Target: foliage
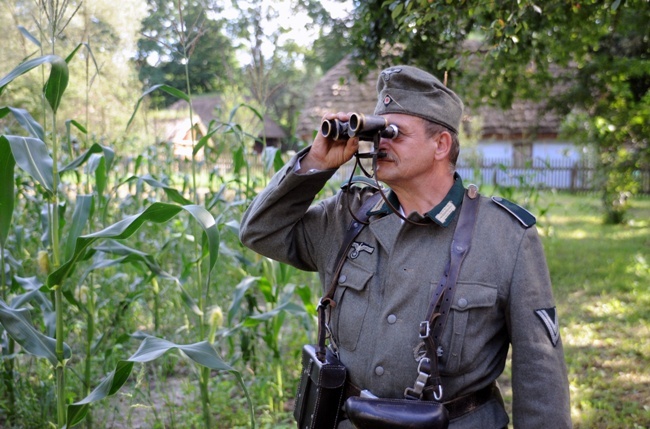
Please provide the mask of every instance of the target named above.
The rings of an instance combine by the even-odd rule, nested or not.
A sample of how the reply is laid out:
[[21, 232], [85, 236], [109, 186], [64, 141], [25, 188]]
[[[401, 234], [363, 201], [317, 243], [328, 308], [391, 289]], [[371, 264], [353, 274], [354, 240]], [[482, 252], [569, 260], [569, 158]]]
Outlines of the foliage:
[[600, 204], [598, 196], [571, 197], [566, 195], [555, 195], [549, 219], [555, 234], [544, 241], [559, 313], [571, 387], [573, 424], [575, 428], [641, 428], [650, 425], [648, 384], [639, 381], [647, 379], [650, 366], [648, 342], [643, 340], [650, 334], [650, 320], [645, 310], [650, 303], [650, 262], [648, 255], [650, 224], [650, 198], [636, 199], [630, 202], [628, 223], [616, 225], [603, 225], [596, 212]]
[[[211, 427], [212, 414], [209, 396], [210, 370], [229, 371], [236, 376], [246, 398], [250, 399], [240, 372], [221, 360], [214, 348], [217, 320], [211, 316], [217, 312], [211, 306], [213, 271], [218, 260], [219, 234], [218, 224], [213, 215], [200, 205], [193, 204], [176, 190], [150, 176], [143, 177], [142, 181], [152, 187], [161, 189], [175, 204], [154, 201], [137, 214], [128, 216], [94, 233], [84, 235], [82, 231], [90, 225], [102, 224], [107, 220], [108, 200], [107, 175], [114, 164], [114, 152], [109, 148], [96, 144], [66, 165], [61, 164], [58, 135], [44, 133], [42, 126], [23, 109], [8, 107], [0, 109], [2, 116], [13, 115], [29, 136], [0, 134], [0, 161], [5, 168], [1, 177], [3, 194], [0, 204], [2, 288], [0, 319], [6, 339], [3, 382], [8, 396], [9, 424], [18, 424], [16, 388], [15, 347], [19, 346], [20, 352], [47, 359], [54, 370], [56, 411], [47, 414], [55, 417], [57, 427], [70, 427], [86, 419], [91, 404], [117, 392], [129, 378], [134, 362], [148, 362], [172, 349], [178, 349], [201, 366], [199, 377], [205, 427]], [[142, 265], [148, 282], [158, 283], [156, 278], [175, 281], [182, 301], [196, 321], [192, 322], [200, 342], [179, 344], [147, 334], [139, 350], [128, 359], [116, 361], [117, 368], [91, 393], [93, 356], [109, 331], [103, 333], [99, 340], [95, 336], [95, 323], [101, 319], [101, 299], [96, 290], [84, 283], [93, 281], [95, 271], [126, 264]], [[196, 222], [191, 226], [183, 226], [185, 237], [192, 237], [189, 251], [180, 252], [181, 278], [167, 273], [157, 259], [146, 253], [114, 242], [131, 238], [147, 222], [168, 223], [181, 211], [187, 211]], [[38, 189], [43, 198], [34, 200], [35, 208], [43, 207], [44, 218], [40, 243], [35, 245], [39, 256], [39, 274], [47, 279], [43, 284], [37, 277], [19, 278], [20, 265], [14, 257], [21, 251], [15, 246], [22, 241], [19, 233], [11, 234], [16, 200], [22, 201], [29, 192], [16, 190], [15, 166], [24, 172], [27, 185]], [[76, 49], [65, 60], [55, 55], [44, 55], [20, 64], [0, 80], [0, 93], [25, 74], [45, 64], [50, 64], [50, 74], [43, 88], [43, 96], [48, 104], [52, 123], [56, 126], [57, 114], [69, 77], [68, 63], [75, 53]], [[85, 351], [84, 389], [86, 397], [71, 404], [66, 374], [75, 352]], [[74, 317], [82, 315], [86, 325], [85, 346], [71, 346], [64, 341], [74, 330]], [[112, 322], [117, 321], [142, 292], [136, 289], [126, 296]], [[32, 302], [41, 303], [45, 334], [32, 316]], [[82, 182], [80, 174], [69, 176], [76, 184], [70, 182], [63, 176], [77, 171], [86, 166], [86, 183]], [[191, 199], [199, 201], [195, 178], [188, 192]], [[89, 260], [93, 260], [82, 275], [76, 275], [75, 269]], [[88, 130], [76, 120], [66, 122], [85, 134]], [[64, 308], [66, 302], [79, 311], [68, 314]], [[65, 208], [75, 203], [71, 217], [66, 216]], [[85, 196], [76, 191], [93, 187], [93, 191]], [[154, 294], [154, 309], [159, 307], [158, 294]], [[67, 235], [66, 245], [61, 246], [64, 230]], [[160, 86], [174, 94], [179, 91]], [[72, 294], [76, 283], [79, 295]], [[251, 426], [255, 426], [251, 406]], [[271, 318], [284, 312], [281, 308]], [[222, 130], [237, 129], [231, 125]]]
[[[138, 48], [135, 58], [140, 80], [147, 87], [162, 83], [186, 92], [189, 78], [189, 92], [195, 94], [219, 92], [236, 80], [234, 50], [230, 37], [226, 33], [226, 21], [219, 17], [221, 7], [216, 2], [205, 0], [186, 2], [176, 1], [148, 0], [149, 13], [142, 21], [142, 37], [137, 41]], [[156, 104], [166, 106], [174, 102], [176, 98], [164, 92], [161, 97], [154, 98]], [[188, 64], [192, 71], [188, 78], [185, 68]]]
[[[92, 134], [72, 133], [72, 142], [79, 150], [84, 149], [88, 139], [99, 136], [117, 139], [126, 122], [128, 109], [134, 102], [133, 96], [138, 93], [137, 77], [128, 61], [126, 53], [133, 51], [136, 26], [145, 11], [138, 1], [124, 0], [118, 9], [110, 0], [95, 0], [91, 2], [58, 2], [59, 6], [68, 3], [60, 28], [66, 30], [55, 38], [50, 37], [48, 33], [49, 24], [39, 2], [22, 0], [13, 2], [4, 2], [0, 12], [0, 22], [6, 30], [3, 39], [4, 49], [0, 51], [0, 73], [3, 77], [18, 64], [30, 58], [53, 53], [66, 58], [77, 46], [82, 45], [68, 65], [73, 78], [66, 92], [67, 103], [60, 107], [62, 116], [86, 124], [87, 129], [92, 130]], [[33, 96], [45, 82], [44, 72], [30, 73], [14, 83], [3, 95], [3, 105], [20, 106], [34, 116], [47, 130], [50, 126], [43, 118], [42, 98]], [[4, 121], [3, 125], [13, 127], [13, 121]], [[62, 25], [69, 20], [66, 27]]]
[[463, 95], [468, 104], [494, 103], [506, 108], [516, 98], [542, 99], [551, 96], [548, 105], [563, 115], [576, 111], [567, 129], [576, 142], [592, 144], [601, 155], [602, 174], [605, 178], [604, 197], [606, 209], [622, 219], [624, 205], [614, 205], [624, 193], [634, 191], [634, 171], [650, 168], [649, 124], [650, 110], [650, 29], [647, 24], [650, 6], [646, 0], [566, 2], [558, 0], [538, 4], [532, 1], [507, 1], [489, 2], [470, 0], [455, 2], [382, 0], [357, 3], [354, 41], [359, 59], [371, 64], [383, 64], [401, 61], [416, 64], [437, 73], [449, 72], [449, 85]]

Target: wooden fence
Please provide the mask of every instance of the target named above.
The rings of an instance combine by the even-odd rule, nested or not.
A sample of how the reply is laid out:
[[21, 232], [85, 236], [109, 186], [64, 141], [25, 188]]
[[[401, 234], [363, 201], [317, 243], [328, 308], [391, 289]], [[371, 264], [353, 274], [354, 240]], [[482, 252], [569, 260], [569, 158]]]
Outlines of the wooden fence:
[[[521, 166], [513, 166], [511, 159], [497, 159], [483, 158], [471, 163], [460, 160], [457, 166], [457, 170], [466, 183], [475, 183], [482, 185], [510, 186], [515, 187], [534, 186], [539, 188], [563, 190], [571, 192], [584, 192], [599, 191], [595, 166], [585, 161], [575, 161], [567, 159], [545, 161], [541, 160], [530, 161]], [[196, 172], [208, 175], [226, 176], [233, 173], [233, 160], [229, 157], [222, 157], [216, 162], [196, 161]], [[190, 162], [179, 159], [167, 160], [150, 162], [142, 169], [153, 175], [158, 174], [155, 170], [166, 163], [168, 171], [181, 172], [191, 172]], [[259, 175], [264, 174], [266, 167], [262, 158], [258, 155], [250, 155], [247, 159], [249, 171], [253, 175]], [[640, 194], [650, 194], [650, 171], [636, 171], [636, 175], [640, 185]], [[354, 165], [351, 161], [338, 170], [333, 180], [342, 182], [348, 178]], [[133, 170], [133, 160], [122, 159], [123, 165], [119, 167], [125, 176]]]
[[[568, 159], [548, 160], [532, 160], [521, 166], [514, 166], [511, 159], [481, 159], [475, 163], [459, 162], [457, 169], [463, 178], [468, 180], [491, 185], [520, 187], [525, 186], [534, 186], [539, 188], [563, 190], [571, 192], [583, 192], [598, 191], [600, 186], [597, 175], [596, 167], [591, 163], [583, 160], [577, 161]], [[640, 184], [640, 193], [650, 194], [650, 171], [638, 170], [635, 175]]]

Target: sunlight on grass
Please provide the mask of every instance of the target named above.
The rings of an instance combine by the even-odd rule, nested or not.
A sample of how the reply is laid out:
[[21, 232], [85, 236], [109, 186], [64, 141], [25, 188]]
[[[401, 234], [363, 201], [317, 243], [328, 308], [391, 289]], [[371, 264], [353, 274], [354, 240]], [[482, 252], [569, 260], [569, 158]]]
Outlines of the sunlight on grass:
[[564, 204], [559, 200], [553, 208], [547, 228], [553, 232], [543, 238], [562, 326], [562, 337], [569, 374], [572, 403], [572, 417], [575, 429], [650, 428], [650, 296], [650, 200], [636, 201], [626, 225], [603, 225], [596, 203]]

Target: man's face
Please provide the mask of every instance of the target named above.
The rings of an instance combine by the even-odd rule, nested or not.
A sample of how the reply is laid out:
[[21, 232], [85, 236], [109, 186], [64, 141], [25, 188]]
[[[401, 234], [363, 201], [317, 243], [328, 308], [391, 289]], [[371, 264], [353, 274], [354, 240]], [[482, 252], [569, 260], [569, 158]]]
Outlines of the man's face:
[[399, 130], [398, 138], [392, 139], [381, 138], [379, 147], [380, 151], [386, 152], [386, 157], [378, 159], [377, 168], [377, 178], [391, 187], [402, 186], [408, 186], [409, 182], [415, 183], [421, 180], [426, 180], [433, 174], [435, 151], [438, 145], [436, 136], [431, 136], [427, 134], [424, 120], [418, 117], [402, 114], [385, 114], [389, 124], [395, 124]]

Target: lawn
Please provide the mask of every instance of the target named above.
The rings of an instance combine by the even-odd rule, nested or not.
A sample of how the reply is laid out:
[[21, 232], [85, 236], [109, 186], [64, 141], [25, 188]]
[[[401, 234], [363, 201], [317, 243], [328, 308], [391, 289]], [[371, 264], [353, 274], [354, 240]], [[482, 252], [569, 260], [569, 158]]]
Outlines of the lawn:
[[[646, 197], [633, 200], [626, 225], [604, 225], [601, 220], [599, 199], [589, 196], [545, 195], [546, 205], [549, 209], [548, 215], [537, 220], [542, 234], [562, 327], [561, 331], [569, 373], [572, 405], [572, 418], [575, 428], [650, 428], [650, 285], [650, 200]], [[502, 382], [505, 387], [506, 399], [510, 398], [506, 370]]]

